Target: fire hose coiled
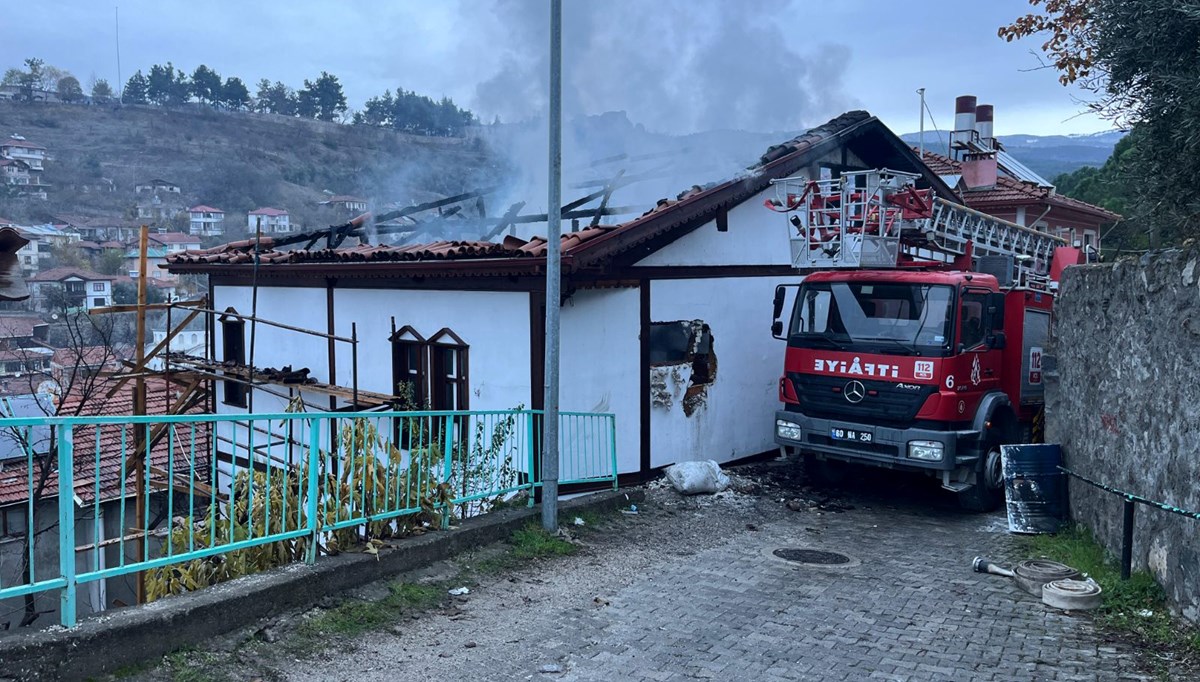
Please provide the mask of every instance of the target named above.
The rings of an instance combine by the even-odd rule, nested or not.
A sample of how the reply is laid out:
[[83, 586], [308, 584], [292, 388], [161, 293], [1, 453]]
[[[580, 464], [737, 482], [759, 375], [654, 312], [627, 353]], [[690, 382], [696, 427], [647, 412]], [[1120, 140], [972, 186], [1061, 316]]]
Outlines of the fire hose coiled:
[[1054, 608], [1065, 610], [1087, 610], [1094, 609], [1100, 606], [1102, 601], [1102, 588], [1090, 578], [1086, 580], [1067, 579], [1052, 581], [1044, 585], [1042, 596], [1043, 603]]

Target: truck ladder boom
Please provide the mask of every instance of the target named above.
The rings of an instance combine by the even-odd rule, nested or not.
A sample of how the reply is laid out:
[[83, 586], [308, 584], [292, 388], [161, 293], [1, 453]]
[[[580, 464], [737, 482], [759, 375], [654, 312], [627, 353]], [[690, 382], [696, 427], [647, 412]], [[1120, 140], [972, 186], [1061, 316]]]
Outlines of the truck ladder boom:
[[1009, 284], [1039, 288], [1048, 288], [1050, 267], [1056, 248], [1068, 245], [1063, 238], [1000, 219], [934, 196], [932, 190], [915, 189], [916, 175], [883, 169], [842, 173], [841, 177], [818, 180], [796, 177], [773, 181], [777, 188], [777, 199], [765, 202], [769, 209], [787, 214], [793, 266], [800, 269], [877, 268], [949, 265], [964, 257], [991, 257], [987, 270]]

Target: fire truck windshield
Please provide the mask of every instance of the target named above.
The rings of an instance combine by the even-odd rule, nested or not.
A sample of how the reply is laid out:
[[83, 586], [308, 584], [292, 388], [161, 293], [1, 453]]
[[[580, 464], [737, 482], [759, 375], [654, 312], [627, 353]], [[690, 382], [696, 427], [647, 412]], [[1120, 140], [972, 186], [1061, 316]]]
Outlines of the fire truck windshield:
[[873, 352], [925, 355], [942, 355], [951, 348], [951, 315], [954, 292], [951, 286], [898, 283], [822, 282], [802, 285], [797, 298], [791, 324], [790, 337], [792, 345], [804, 347], [832, 347], [844, 350], [858, 349]]

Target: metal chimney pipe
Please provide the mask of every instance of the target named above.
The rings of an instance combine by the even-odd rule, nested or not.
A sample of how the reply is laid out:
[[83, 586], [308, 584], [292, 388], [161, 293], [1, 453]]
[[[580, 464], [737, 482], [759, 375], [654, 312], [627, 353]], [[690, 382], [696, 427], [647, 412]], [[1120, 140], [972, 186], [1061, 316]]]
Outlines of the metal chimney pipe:
[[969, 144], [975, 134], [977, 98], [971, 95], [965, 95], [955, 98], [955, 127], [951, 137], [951, 155], [958, 159], [957, 150], [969, 149]]
[[979, 142], [985, 147], [989, 149], [995, 149], [995, 143], [993, 126], [994, 114], [994, 109], [993, 105], [987, 104], [981, 104], [976, 107], [976, 120], [974, 128], [978, 136]]

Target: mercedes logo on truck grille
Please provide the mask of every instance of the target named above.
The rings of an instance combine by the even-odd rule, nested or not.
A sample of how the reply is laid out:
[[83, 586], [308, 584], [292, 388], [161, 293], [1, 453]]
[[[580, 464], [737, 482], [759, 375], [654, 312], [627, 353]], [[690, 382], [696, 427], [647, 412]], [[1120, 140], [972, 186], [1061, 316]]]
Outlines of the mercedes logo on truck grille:
[[856, 404], [861, 402], [866, 396], [866, 392], [864, 384], [857, 380], [852, 380], [845, 385], [843, 391], [843, 395], [848, 402]]

